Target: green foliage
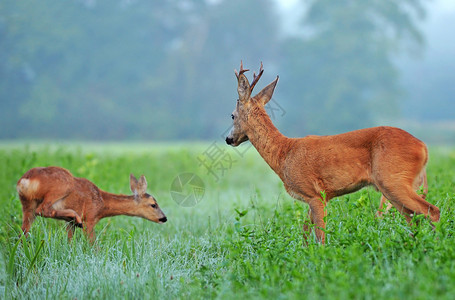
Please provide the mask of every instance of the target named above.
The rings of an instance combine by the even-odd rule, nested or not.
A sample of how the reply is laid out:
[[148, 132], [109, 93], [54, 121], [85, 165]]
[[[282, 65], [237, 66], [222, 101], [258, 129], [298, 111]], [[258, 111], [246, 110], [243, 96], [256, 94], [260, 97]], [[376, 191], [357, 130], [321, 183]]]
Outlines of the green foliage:
[[230, 125], [229, 114], [235, 105], [236, 83], [232, 68], [237, 67], [241, 59], [254, 71], [263, 60], [266, 71], [257, 88], [267, 85], [278, 73], [282, 79], [277, 92], [277, 99], [289, 113], [283, 123], [288, 133], [299, 136], [309, 133], [333, 133], [371, 125], [381, 117], [390, 116], [397, 112], [401, 96], [394, 58], [409, 40], [418, 46], [423, 39], [417, 29], [423, 11], [420, 0], [396, 2], [352, 0], [334, 1], [301, 1], [306, 13], [295, 32], [304, 34], [289, 38], [281, 28], [283, 16], [279, 15], [275, 1], [144, 1], [102, 1], [58, 0], [24, 1], [6, 0], [0, 4], [0, 134], [0, 138], [119, 139], [206, 139], [221, 135]]
[[[222, 1], [216, 4], [205, 1], [97, 1], [61, 0], [23, 1], [5, 0], [0, 5], [0, 100], [0, 138], [30, 138], [141, 139], [206, 138], [221, 134], [229, 124], [229, 117], [221, 121], [219, 115], [212, 112], [220, 110], [220, 102], [228, 117], [235, 95], [233, 68], [243, 59], [259, 64], [259, 57], [264, 60], [271, 58], [277, 36], [272, 7], [261, 1]], [[253, 11], [264, 19], [259, 22], [249, 14]], [[205, 122], [200, 118], [202, 114], [206, 115]], [[231, 15], [238, 15], [234, 21]]]
[[[451, 299], [455, 291], [455, 253], [453, 212], [451, 208], [455, 203], [455, 151], [451, 148], [430, 149], [430, 164], [428, 168], [429, 192], [427, 199], [441, 208], [441, 220], [433, 230], [428, 221], [418, 216], [411, 228], [394, 209], [380, 220], [373, 216], [379, 203], [379, 194], [370, 188], [331, 201], [327, 207], [327, 245], [321, 247], [312, 236], [307, 246], [303, 246], [302, 227], [307, 218], [307, 206], [290, 198], [279, 180], [253, 149], [249, 150], [217, 181], [199, 163], [197, 158], [209, 145], [166, 145], [132, 144], [102, 145], [88, 144], [32, 145], [4, 145], [0, 147], [0, 202], [3, 208], [0, 213], [0, 293], [4, 299], [31, 298], [35, 299], [50, 298], [68, 299], [105, 298], [124, 299], [235, 298], [338, 299], [342, 298], [375, 299], [415, 298], [422, 299]], [[21, 208], [15, 189], [15, 182], [29, 167], [57, 165], [70, 169], [76, 176], [87, 177], [103, 189], [117, 193], [129, 193], [128, 173], [143, 174], [148, 178], [149, 192], [155, 196], [168, 217], [168, 222], [161, 226], [139, 218], [121, 217], [103, 219], [96, 227], [97, 239], [93, 247], [78, 228], [71, 243], [67, 241], [64, 222], [37, 217], [27, 240], [20, 234]], [[202, 178], [206, 189], [204, 199], [194, 207], [180, 207], [172, 200], [169, 191], [173, 178], [183, 172], [194, 172]], [[237, 155], [229, 148], [228, 154]]]
[[302, 113], [292, 120], [286, 119], [286, 126], [319, 134], [332, 134], [371, 126], [381, 119], [397, 117], [398, 103], [402, 98], [397, 69], [394, 63], [397, 54], [411, 44], [416, 48], [422, 44], [423, 39], [417, 27], [417, 23], [423, 16], [422, 0], [403, 1], [399, 2], [381, 1], [339, 0], [341, 1], [307, 1], [308, 11], [302, 20], [304, 36], [289, 40], [284, 48], [287, 54], [293, 60], [286, 60], [284, 69], [290, 71], [286, 74], [295, 79], [282, 87], [287, 99], [303, 99], [293, 104], [293, 108]]

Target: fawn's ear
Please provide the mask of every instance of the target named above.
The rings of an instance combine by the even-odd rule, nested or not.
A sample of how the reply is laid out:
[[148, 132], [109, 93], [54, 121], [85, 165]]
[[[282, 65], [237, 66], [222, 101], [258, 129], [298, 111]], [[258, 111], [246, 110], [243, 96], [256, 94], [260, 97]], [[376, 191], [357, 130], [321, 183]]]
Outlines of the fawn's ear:
[[145, 194], [147, 189], [147, 182], [144, 175], [141, 176], [139, 180], [132, 174], [130, 174], [130, 186], [131, 190], [135, 196], [140, 196]]
[[139, 195], [142, 195], [146, 193], [147, 187], [147, 183], [146, 179], [144, 175], [140, 175], [142, 176], [140, 177], [137, 190]]
[[254, 98], [263, 103], [263, 105], [265, 105], [269, 102], [273, 95], [274, 91], [274, 90], [279, 79], [279, 76], [277, 76], [277, 78], [272, 82], [261, 90]]
[[243, 102], [249, 100], [251, 93], [250, 85], [248, 80], [244, 74], [240, 74], [238, 77], [238, 88], [239, 100]]
[[134, 195], [137, 195], [138, 194], [137, 191], [139, 183], [135, 176], [132, 174], [130, 174], [130, 188]]

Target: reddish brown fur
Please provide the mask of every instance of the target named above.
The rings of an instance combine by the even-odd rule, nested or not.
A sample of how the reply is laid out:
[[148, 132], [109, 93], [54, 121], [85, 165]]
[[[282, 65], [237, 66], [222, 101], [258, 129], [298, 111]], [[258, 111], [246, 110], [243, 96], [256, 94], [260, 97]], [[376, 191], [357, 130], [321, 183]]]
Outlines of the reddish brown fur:
[[[435, 222], [439, 221], [440, 211], [437, 207], [427, 202], [414, 191], [423, 181], [426, 194], [426, 177], [425, 168], [428, 158], [428, 152], [425, 144], [405, 131], [398, 128], [384, 126], [358, 130], [333, 136], [309, 136], [302, 138], [290, 138], [283, 136], [272, 123], [263, 106], [271, 99], [278, 78], [253, 97], [251, 97], [251, 88], [245, 75], [239, 73], [238, 80], [239, 100], [233, 114], [234, 126], [226, 141], [230, 145], [236, 146], [247, 140], [251, 142], [263, 158], [282, 180], [287, 191], [291, 196], [310, 205], [309, 220], [316, 225], [315, 233], [319, 241], [325, 242], [324, 232], [320, 229], [325, 229], [326, 203], [332, 198], [356, 191], [366, 186], [374, 186], [384, 195], [381, 201], [380, 209], [387, 198], [409, 221], [412, 213], [423, 214]], [[307, 237], [310, 228], [307, 224], [304, 229]], [[322, 200], [321, 192], [327, 196]]]
[[130, 186], [134, 195], [130, 196], [113, 194], [103, 191], [87, 179], [74, 177], [68, 170], [58, 167], [31, 168], [20, 178], [17, 184], [17, 190], [21, 201], [23, 213], [23, 221], [22, 228], [24, 235], [28, 233], [36, 215], [49, 218], [61, 219], [72, 223], [68, 227], [68, 238], [72, 237], [74, 230], [74, 226], [83, 227], [90, 238], [94, 241], [94, 227], [99, 220], [106, 217], [121, 215], [138, 216], [159, 223], [166, 223], [166, 217], [159, 207], [154, 198], [146, 193], [147, 183], [143, 175], [139, 180], [130, 174]]

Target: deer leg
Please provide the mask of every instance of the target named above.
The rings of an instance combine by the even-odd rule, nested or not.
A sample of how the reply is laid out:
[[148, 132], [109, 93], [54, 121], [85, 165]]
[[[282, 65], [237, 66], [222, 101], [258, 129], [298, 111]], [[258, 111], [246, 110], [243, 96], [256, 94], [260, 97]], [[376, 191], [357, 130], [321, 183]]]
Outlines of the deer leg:
[[42, 205], [37, 208], [36, 213], [38, 215], [49, 218], [61, 219], [69, 222], [73, 221], [75, 222], [75, 226], [82, 227], [82, 220], [81, 218], [74, 210], [70, 209], [63, 209], [57, 210], [52, 207], [53, 203], [52, 201], [50, 204], [43, 204], [47, 202], [45, 200]]
[[[422, 187], [422, 194], [418, 196], [420, 196], [423, 200], [425, 200], [428, 192], [428, 187], [426, 171], [422, 170], [420, 174], [415, 180], [413, 186], [414, 190], [417, 191]], [[388, 203], [386, 209], [385, 207], [385, 212], [383, 211], [384, 207], [384, 206], [388, 201], [388, 199], [382, 194], [378, 210], [376, 213], [376, 217], [382, 217], [384, 213], [386, 213], [394, 206], [392, 203]], [[400, 207], [399, 203], [397, 209], [405, 216], [409, 224], [410, 222], [411, 219], [410, 216], [412, 215], [413, 211], [407, 209], [401, 205]]]
[[309, 243], [307, 242], [311, 234], [312, 228], [313, 223], [314, 225], [314, 221], [313, 216], [311, 212], [311, 208], [309, 208], [308, 211], [308, 220], [306, 220], [304, 221], [303, 230], [303, 234], [304, 244], [306, 245]]
[[405, 188], [401, 187], [394, 190], [388, 193], [387, 198], [391, 200], [392, 204], [405, 216], [408, 222], [412, 221], [411, 220], [412, 213], [423, 214], [427, 217], [429, 217], [431, 221], [435, 222], [439, 221], [440, 216], [440, 212], [439, 208], [431, 204], [426, 201], [413, 190], [412, 187]]
[[311, 221], [315, 224], [314, 228], [317, 240], [322, 244], [326, 243], [325, 242], [325, 235], [324, 231], [326, 227], [325, 219], [326, 215], [326, 211], [324, 202], [319, 198], [315, 198], [308, 202], [310, 207], [311, 213]]
[[414, 185], [414, 189], [417, 190], [419, 190], [421, 186], [422, 188], [422, 193], [420, 196], [425, 200], [428, 193], [428, 185], [426, 172], [427, 171], [423, 170], [418, 179], [415, 183]]
[[398, 203], [392, 202], [388, 205], [391, 205], [397, 209], [405, 218], [409, 226], [410, 225], [412, 224], [412, 218], [415, 212], [409, 209], [401, 203]]
[[378, 209], [376, 213], [376, 217], [382, 217], [384, 213], [389, 211], [392, 206], [391, 202], [390, 204], [389, 202], [387, 205], [384, 212], [384, 206], [388, 201], [386, 197], [382, 194], [381, 196], [380, 203]]
[[74, 234], [75, 228], [74, 224], [70, 223], [68, 223], [66, 227], [68, 238], [69, 241], [71, 241]]
[[34, 201], [31, 202], [27, 201], [27, 199], [22, 196], [20, 196], [20, 198], [22, 206], [23, 218], [22, 222], [22, 226], [21, 228], [24, 235], [27, 235], [36, 216], [35, 213], [36, 206], [36, 202]]
[[86, 222], [85, 224], [84, 231], [87, 235], [91, 243], [93, 244], [95, 240], [94, 225], [96, 224], [93, 222]]
[[24, 235], [27, 235], [35, 218], [35, 214], [33, 210], [23, 208], [23, 217], [22, 226], [21, 228]]

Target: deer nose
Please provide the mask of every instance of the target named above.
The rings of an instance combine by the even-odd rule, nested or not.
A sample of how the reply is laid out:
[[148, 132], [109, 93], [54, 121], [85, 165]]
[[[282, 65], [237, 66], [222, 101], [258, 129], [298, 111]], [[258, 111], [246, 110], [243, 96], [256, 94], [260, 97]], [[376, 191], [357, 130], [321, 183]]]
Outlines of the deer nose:
[[233, 142], [233, 138], [227, 137], [226, 136], [226, 140], [225, 140], [228, 145], [231, 145]]
[[165, 223], [167, 221], [167, 217], [164, 217], [159, 219], [160, 222]]

